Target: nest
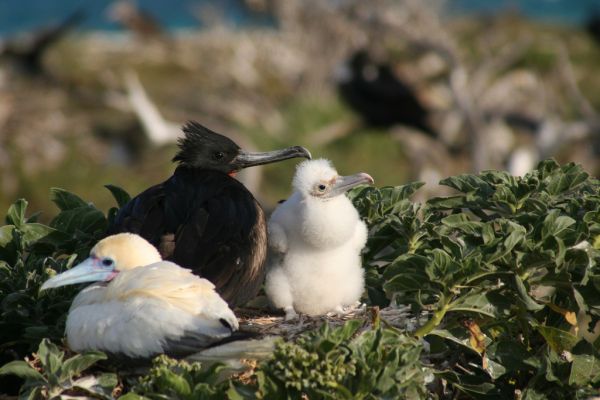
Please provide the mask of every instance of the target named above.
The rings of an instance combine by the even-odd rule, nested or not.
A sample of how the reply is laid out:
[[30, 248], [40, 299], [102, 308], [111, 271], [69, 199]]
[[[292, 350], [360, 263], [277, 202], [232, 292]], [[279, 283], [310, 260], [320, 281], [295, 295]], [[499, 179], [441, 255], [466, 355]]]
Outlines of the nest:
[[304, 332], [316, 330], [325, 323], [334, 327], [343, 325], [347, 320], [363, 320], [365, 324], [372, 324], [375, 320], [379, 319], [387, 325], [411, 332], [422, 322], [423, 315], [418, 318], [412, 313], [409, 306], [388, 307], [381, 309], [377, 307], [367, 307], [364, 303], [347, 310], [344, 314], [338, 314], [330, 313], [326, 315], [316, 316], [299, 315], [299, 317], [291, 320], [286, 320], [283, 314], [269, 311], [263, 308], [239, 308], [235, 310], [240, 324], [240, 330], [256, 333], [262, 336], [279, 336], [287, 340], [292, 340]]

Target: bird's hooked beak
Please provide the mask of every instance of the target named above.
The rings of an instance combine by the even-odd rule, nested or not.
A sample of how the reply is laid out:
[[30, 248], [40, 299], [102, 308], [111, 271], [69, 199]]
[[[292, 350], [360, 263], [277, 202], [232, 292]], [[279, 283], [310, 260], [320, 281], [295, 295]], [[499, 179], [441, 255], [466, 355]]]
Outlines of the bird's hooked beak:
[[346, 176], [338, 176], [335, 183], [332, 185], [331, 189], [327, 195], [327, 197], [334, 197], [342, 194], [354, 187], [363, 184], [373, 184], [374, 180], [369, 174], [365, 173], [359, 173], [354, 175]]
[[310, 153], [306, 148], [299, 146], [293, 146], [288, 148], [266, 152], [247, 152], [243, 150], [240, 150], [238, 155], [232, 160], [231, 164], [237, 168], [235, 169], [243, 169], [248, 167], [272, 163], [288, 159], [301, 157], [311, 159], [312, 157]]
[[115, 277], [118, 273], [112, 265], [108, 267], [103, 265], [100, 259], [93, 257], [89, 257], [78, 265], [69, 270], [55, 276], [48, 280], [42, 285], [41, 290], [79, 283], [87, 282], [108, 281]]

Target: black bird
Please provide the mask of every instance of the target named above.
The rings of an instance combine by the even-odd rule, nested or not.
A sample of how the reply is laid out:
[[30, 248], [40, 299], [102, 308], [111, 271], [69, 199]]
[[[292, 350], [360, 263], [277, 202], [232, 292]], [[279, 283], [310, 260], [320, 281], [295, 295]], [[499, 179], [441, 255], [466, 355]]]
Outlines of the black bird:
[[584, 28], [591, 37], [596, 43], [598, 45], [600, 45], [600, 9], [594, 9], [589, 12], [589, 16], [585, 22]]
[[428, 111], [421, 103], [412, 88], [397, 77], [388, 64], [378, 64], [371, 58], [366, 50], [362, 49], [352, 54], [345, 67], [345, 73], [340, 75], [337, 86], [339, 94], [346, 103], [360, 115], [366, 124], [376, 127], [387, 128], [397, 124], [402, 124], [412, 126], [431, 135], [436, 135], [427, 120], [428, 116]]
[[221, 296], [232, 306], [242, 305], [256, 295], [264, 278], [264, 267], [267, 249], [267, 233], [265, 215], [260, 205], [253, 196], [233, 175], [241, 169], [297, 157], [311, 158], [309, 151], [299, 146], [263, 153], [250, 153], [243, 150], [230, 139], [212, 131], [196, 122], [189, 122], [182, 128], [186, 136], [179, 140], [179, 151], [172, 160], [179, 163], [173, 175], [164, 182], [149, 188], [124, 205], [109, 228], [108, 234], [123, 232], [137, 233], [158, 248], [163, 258], [190, 269], [196, 274], [211, 281]]
[[7, 39], [0, 43], [0, 58], [4, 59], [10, 62], [17, 71], [30, 75], [42, 75], [45, 71], [43, 64], [43, 58], [48, 48], [58, 41], [84, 18], [84, 14], [80, 9], [66, 17], [63, 21], [56, 25], [40, 28], [25, 35]]

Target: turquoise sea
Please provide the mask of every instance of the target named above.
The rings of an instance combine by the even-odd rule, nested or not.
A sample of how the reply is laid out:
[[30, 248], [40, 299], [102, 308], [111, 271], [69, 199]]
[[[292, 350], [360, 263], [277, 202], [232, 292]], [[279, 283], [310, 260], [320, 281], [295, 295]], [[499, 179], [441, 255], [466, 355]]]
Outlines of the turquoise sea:
[[[86, 19], [81, 28], [93, 30], [115, 30], [120, 29], [107, 18], [106, 11], [113, 0], [0, 0], [0, 35], [11, 34], [60, 20], [68, 13], [81, 8], [86, 12]], [[600, 0], [447, 0], [447, 15], [468, 14], [491, 14], [508, 10], [516, 10], [533, 19], [565, 24], [581, 24], [594, 9], [600, 11]], [[264, 16], [254, 14], [246, 9], [242, 0], [137, 0], [137, 4], [154, 16], [165, 26], [172, 30], [199, 27], [199, 21], [193, 16], [194, 11], [206, 5], [218, 8], [228, 23], [237, 26], [243, 26], [251, 24], [269, 24], [269, 19]]]

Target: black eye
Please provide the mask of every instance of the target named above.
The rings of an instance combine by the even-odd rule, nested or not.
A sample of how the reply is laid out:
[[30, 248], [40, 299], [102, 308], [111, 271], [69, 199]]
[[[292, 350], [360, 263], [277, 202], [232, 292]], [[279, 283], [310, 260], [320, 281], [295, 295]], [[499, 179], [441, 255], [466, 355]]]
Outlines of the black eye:
[[109, 258], [104, 258], [102, 261], [102, 265], [105, 266], [112, 266], [113, 264], [113, 260]]
[[322, 184], [321, 183], [318, 187], [319, 191], [324, 191], [326, 189], [326, 185]]
[[225, 154], [222, 152], [216, 152], [213, 154], [213, 158], [216, 160], [220, 160], [224, 158]]

